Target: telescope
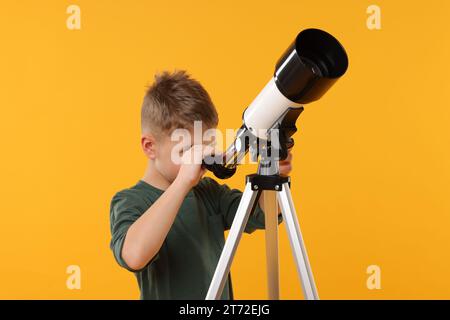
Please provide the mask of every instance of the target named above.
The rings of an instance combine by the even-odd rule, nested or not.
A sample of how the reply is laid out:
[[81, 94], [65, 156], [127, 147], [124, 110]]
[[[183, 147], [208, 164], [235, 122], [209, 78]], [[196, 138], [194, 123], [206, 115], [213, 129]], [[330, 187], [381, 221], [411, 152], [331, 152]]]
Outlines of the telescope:
[[[342, 45], [330, 34], [322, 30], [312, 28], [301, 31], [276, 63], [274, 75], [254, 100], [245, 110], [243, 114], [243, 124], [237, 132], [234, 142], [229, 146], [223, 154], [207, 156], [203, 160], [203, 167], [213, 172], [216, 177], [223, 179], [231, 177], [236, 171], [237, 166], [245, 156], [250, 148], [253, 159], [257, 158], [261, 150], [257, 145], [265, 144], [269, 149], [272, 143], [277, 143], [277, 154], [272, 149], [273, 155], [279, 155], [271, 160], [282, 160], [286, 158], [288, 149], [292, 148], [293, 144], [292, 136], [297, 130], [295, 124], [298, 117], [303, 110], [303, 105], [320, 99], [329, 89], [346, 71], [348, 67], [348, 57]], [[273, 129], [278, 129], [278, 135], [279, 141], [271, 141], [270, 134]]]
[[258, 201], [262, 197], [264, 208], [266, 240], [266, 255], [269, 299], [279, 299], [278, 228], [278, 206], [279, 204], [286, 228], [305, 299], [312, 300], [320, 299], [307, 253], [290, 189], [291, 177], [280, 175], [278, 161], [286, 158], [294, 143], [292, 136], [297, 130], [295, 123], [303, 110], [303, 105], [320, 99], [341, 76], [345, 74], [348, 67], [348, 57], [342, 45], [330, 33], [317, 29], [307, 29], [300, 32], [276, 63], [274, 75], [254, 100], [243, 112], [243, 124], [237, 132], [234, 142], [221, 154], [204, 157], [202, 165], [221, 179], [230, 178], [236, 171], [237, 166], [249, 151], [254, 161], [259, 158], [258, 173], [246, 175], [246, 185], [206, 296], [206, 299], [220, 299], [229, 273], [232, 261], [250, 215], [254, 212]]

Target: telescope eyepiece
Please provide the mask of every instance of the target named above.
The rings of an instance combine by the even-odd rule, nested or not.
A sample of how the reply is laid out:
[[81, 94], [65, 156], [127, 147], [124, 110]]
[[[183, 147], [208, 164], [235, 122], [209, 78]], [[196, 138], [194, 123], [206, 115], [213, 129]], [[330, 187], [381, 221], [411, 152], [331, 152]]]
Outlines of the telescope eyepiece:
[[232, 165], [228, 164], [228, 165], [223, 162], [224, 160], [222, 155], [217, 156], [215, 155], [209, 155], [204, 158], [202, 163], [202, 167], [214, 173], [215, 176], [220, 179], [227, 179], [231, 177], [235, 174], [236, 170], [236, 165]]

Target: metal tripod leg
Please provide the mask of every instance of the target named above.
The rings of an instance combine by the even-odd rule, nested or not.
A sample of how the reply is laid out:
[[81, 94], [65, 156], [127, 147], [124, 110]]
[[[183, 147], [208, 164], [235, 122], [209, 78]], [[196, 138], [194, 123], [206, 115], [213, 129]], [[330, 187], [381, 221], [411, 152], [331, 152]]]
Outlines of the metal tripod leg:
[[258, 195], [259, 191], [253, 191], [251, 187], [251, 183], [247, 182], [239, 205], [229, 233], [219, 260], [205, 300], [220, 299], [225, 283], [229, 273], [232, 261], [240, 239], [247, 223], [250, 214], [253, 208]]
[[319, 299], [316, 287], [305, 247], [294, 206], [288, 182], [282, 185], [282, 190], [277, 193], [279, 202], [287, 230], [291, 246], [295, 259], [298, 273], [300, 278], [304, 296], [308, 300], [317, 300]]
[[279, 271], [278, 248], [278, 211], [276, 191], [268, 190], [264, 190], [262, 194], [263, 198], [265, 218], [265, 232], [266, 254], [267, 275], [268, 287], [268, 300], [279, 300]]

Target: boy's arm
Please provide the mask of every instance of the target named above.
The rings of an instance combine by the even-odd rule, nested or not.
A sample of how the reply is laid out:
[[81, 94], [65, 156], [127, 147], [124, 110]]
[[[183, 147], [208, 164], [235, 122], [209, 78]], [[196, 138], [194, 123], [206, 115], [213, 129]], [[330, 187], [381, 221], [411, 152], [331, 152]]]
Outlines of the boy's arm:
[[186, 195], [192, 187], [196, 185], [205, 172], [201, 167], [201, 161], [195, 160], [203, 157], [202, 155], [210, 153], [212, 149], [200, 145], [196, 145], [186, 152], [183, 157], [179, 172], [175, 180], [155, 202], [130, 226], [126, 234], [121, 254], [124, 261], [132, 270], [139, 270], [146, 266], [157, 253], [161, 247], [173, 223], [181, 205]]
[[126, 234], [121, 254], [122, 258], [129, 267], [134, 270], [139, 270], [146, 266], [149, 261], [155, 256], [161, 247], [173, 223], [186, 194], [189, 190], [188, 185], [179, 179], [176, 179], [155, 202], [130, 226]]

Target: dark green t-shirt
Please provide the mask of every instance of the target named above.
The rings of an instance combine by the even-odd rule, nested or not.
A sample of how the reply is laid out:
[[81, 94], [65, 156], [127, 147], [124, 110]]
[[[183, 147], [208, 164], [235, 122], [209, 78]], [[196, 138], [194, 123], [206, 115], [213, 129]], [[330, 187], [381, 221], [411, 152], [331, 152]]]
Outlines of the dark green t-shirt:
[[[202, 178], [196, 186], [189, 191], [182, 204], [171, 228], [161, 248], [151, 261], [142, 270], [132, 270], [123, 259], [121, 253], [125, 237], [129, 227], [155, 202], [164, 191], [153, 186], [141, 180], [132, 187], [118, 192], [113, 198], [111, 204], [110, 218], [112, 239], [110, 246], [119, 265], [135, 273], [139, 285], [141, 299], [204, 299], [208, 289], [225, 242], [224, 231], [230, 229], [243, 192], [236, 189], [231, 189], [226, 185], [222, 185], [210, 178]], [[245, 233], [251, 233], [256, 229], [264, 229], [264, 214], [258, 204], [245, 229]], [[224, 287], [221, 299], [234, 299], [230, 275]], [[283, 219], [279, 214], [279, 223]]]

